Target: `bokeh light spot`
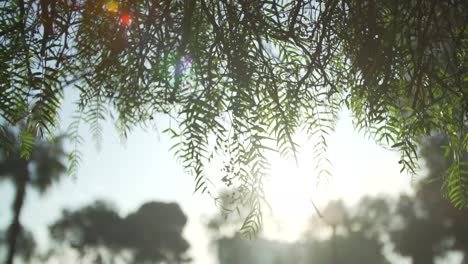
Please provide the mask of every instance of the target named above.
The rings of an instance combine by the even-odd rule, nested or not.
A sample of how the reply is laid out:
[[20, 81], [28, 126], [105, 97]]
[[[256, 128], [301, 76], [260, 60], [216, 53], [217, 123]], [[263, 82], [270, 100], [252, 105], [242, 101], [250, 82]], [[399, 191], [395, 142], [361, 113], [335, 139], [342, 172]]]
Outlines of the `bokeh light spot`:
[[114, 1], [109, 1], [106, 3], [106, 7], [107, 11], [114, 13], [118, 12], [119, 6], [118, 2]]
[[130, 14], [126, 13], [122, 13], [120, 17], [120, 21], [122, 25], [127, 26], [131, 24], [132, 20], [132, 18]]

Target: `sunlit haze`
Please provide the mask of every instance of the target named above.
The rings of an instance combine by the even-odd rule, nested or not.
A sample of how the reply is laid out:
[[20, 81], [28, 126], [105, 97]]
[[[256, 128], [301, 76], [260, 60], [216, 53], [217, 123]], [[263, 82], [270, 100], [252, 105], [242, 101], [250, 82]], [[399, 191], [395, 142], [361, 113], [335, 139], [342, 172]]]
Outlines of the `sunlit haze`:
[[[47, 226], [59, 215], [61, 208], [77, 208], [98, 199], [107, 199], [116, 204], [123, 215], [148, 200], [174, 201], [180, 203], [189, 220], [185, 234], [191, 245], [191, 253], [198, 263], [215, 263], [204, 226], [209, 216], [217, 212], [214, 203], [208, 195], [192, 194], [194, 186], [193, 179], [184, 173], [180, 165], [168, 150], [173, 143], [164, 135], [151, 130], [135, 129], [130, 135], [126, 143], [122, 144], [112, 124], [107, 122], [104, 125], [104, 138], [99, 152], [89, 134], [86, 138], [85, 144], [79, 147], [83, 154], [83, 159], [76, 178], [68, 177], [43, 197], [34, 192], [29, 192], [22, 221], [37, 234], [41, 245], [47, 245]], [[329, 200], [342, 199], [349, 203], [355, 203], [362, 195], [395, 194], [410, 191], [411, 179], [407, 174], [399, 174], [398, 155], [384, 149], [354, 130], [348, 112], [343, 112], [336, 128], [336, 132], [328, 138], [328, 157], [332, 165], [329, 169], [333, 176], [319, 180], [312, 155], [314, 146], [303, 136], [298, 136], [300, 146], [297, 165], [293, 159], [283, 159], [276, 155], [271, 155], [271, 177], [268, 181], [267, 194], [272, 210], [272, 216], [281, 225], [275, 225], [272, 229], [268, 224], [265, 231], [267, 237], [290, 241], [299, 237], [310, 217], [316, 213], [311, 201], [321, 210]], [[62, 115], [65, 124], [69, 123], [69, 117], [73, 111], [69, 102]], [[2, 215], [8, 215], [10, 201], [0, 204]], [[2, 192], [12, 198], [13, 191], [9, 186], [1, 184]], [[4, 227], [8, 222], [9, 217], [2, 217], [1, 223]], [[161, 129], [165, 124], [161, 118]], [[86, 135], [86, 126], [83, 130]]]
[[328, 150], [327, 157], [331, 163], [331, 167], [327, 167], [332, 176], [317, 178], [319, 172], [313, 159], [313, 145], [303, 136], [300, 141], [301, 146], [297, 165], [294, 159], [283, 159], [276, 155], [271, 156], [271, 178], [268, 193], [275, 218], [285, 224], [280, 231], [287, 233], [275, 234], [282, 238], [293, 239], [297, 238], [311, 215], [317, 214], [311, 202], [317, 204], [317, 208], [320, 212], [328, 202], [332, 200], [342, 199], [348, 204], [354, 204], [364, 195], [395, 195], [411, 192], [411, 184], [414, 180], [408, 175], [400, 172], [398, 161], [399, 157], [397, 153], [385, 149], [355, 130], [348, 112], [343, 112], [334, 133], [328, 138]]

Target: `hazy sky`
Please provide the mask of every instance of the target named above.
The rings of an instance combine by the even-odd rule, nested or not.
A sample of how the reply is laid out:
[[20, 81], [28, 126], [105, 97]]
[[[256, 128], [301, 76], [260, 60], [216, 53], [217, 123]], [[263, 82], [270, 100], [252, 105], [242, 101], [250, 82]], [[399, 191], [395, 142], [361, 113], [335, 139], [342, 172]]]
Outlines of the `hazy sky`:
[[[152, 200], [178, 202], [188, 217], [189, 221], [185, 231], [185, 237], [190, 242], [195, 263], [215, 263], [208, 251], [209, 236], [203, 228], [206, 219], [216, 211], [213, 201], [208, 195], [192, 194], [194, 189], [193, 178], [185, 173], [168, 150], [173, 143], [164, 135], [159, 134], [153, 130], [134, 129], [125, 144], [121, 143], [112, 123], [105, 122], [103, 133], [104, 137], [101, 148], [98, 152], [85, 126], [85, 142], [80, 148], [83, 158], [76, 178], [66, 177], [42, 197], [32, 190], [27, 193], [27, 200], [22, 217], [23, 224], [34, 231], [40, 244], [45, 243], [48, 236], [47, 226], [59, 217], [62, 208], [78, 208], [89, 204], [97, 199], [106, 199], [115, 203], [123, 215], [138, 208], [142, 203]], [[275, 217], [287, 226], [271, 233], [271, 237], [291, 240], [297, 237], [303, 224], [314, 211], [309, 200], [309, 196], [322, 208], [329, 199], [343, 198], [346, 202], [355, 203], [363, 194], [397, 194], [403, 191], [409, 191], [412, 180], [408, 175], [399, 173], [398, 154], [383, 149], [353, 130], [349, 113], [343, 112], [335, 133], [329, 138], [328, 157], [333, 165], [332, 171], [334, 176], [329, 183], [316, 188], [316, 173], [311, 156], [312, 146], [303, 139], [299, 139], [302, 145], [298, 169], [293, 161], [285, 161], [272, 154], [272, 177], [268, 192]], [[10, 219], [10, 208], [12, 200], [13, 188], [3, 182], [0, 186], [0, 227], [5, 228]], [[72, 110], [67, 100], [62, 114], [63, 128], [69, 123]], [[160, 131], [165, 128], [163, 118], [161, 124]]]

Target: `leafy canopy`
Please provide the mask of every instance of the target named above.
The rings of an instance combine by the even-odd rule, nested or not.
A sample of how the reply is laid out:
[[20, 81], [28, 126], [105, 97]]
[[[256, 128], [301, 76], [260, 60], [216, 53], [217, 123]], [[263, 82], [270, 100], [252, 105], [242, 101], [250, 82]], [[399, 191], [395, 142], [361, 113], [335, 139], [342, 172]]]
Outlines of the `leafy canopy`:
[[[293, 135], [305, 131], [315, 143], [316, 159], [320, 174], [327, 173], [326, 137], [334, 128], [339, 112], [344, 106], [352, 111], [355, 125], [377, 141], [400, 152], [402, 171], [416, 173], [418, 157], [416, 147], [419, 139], [435, 130], [445, 133], [449, 139], [448, 148], [455, 162], [447, 173], [447, 192], [454, 204], [461, 208], [468, 204], [468, 170], [459, 157], [468, 147], [468, 136], [466, 132], [468, 101], [468, 54], [467, 2], [462, 0], [438, 1], [414, 0], [330, 0], [268, 0], [164, 0], [160, 1], [142, 0], [99, 1], [83, 0], [52, 1], [48, 0], [3, 1], [0, 5], [0, 109], [0, 113], [10, 126], [25, 119], [36, 134], [43, 134], [53, 129], [57, 122], [57, 112], [63, 99], [63, 89], [79, 89], [76, 121], [72, 126], [72, 138], [79, 140], [78, 128], [82, 120], [89, 123], [96, 138], [101, 137], [100, 123], [110, 111], [123, 136], [134, 126], [151, 121], [156, 114], [164, 113], [174, 121], [165, 131], [176, 139], [175, 153], [187, 171], [194, 176], [196, 190], [203, 192], [210, 188], [206, 180], [206, 168], [215, 156], [224, 159], [223, 183], [236, 190], [235, 199], [250, 205], [252, 210], [244, 226], [247, 231], [256, 230], [260, 215], [263, 181], [268, 171], [267, 151], [278, 151], [286, 157], [294, 157], [298, 151]], [[73, 168], [79, 163], [79, 151], [74, 151], [70, 157]]]

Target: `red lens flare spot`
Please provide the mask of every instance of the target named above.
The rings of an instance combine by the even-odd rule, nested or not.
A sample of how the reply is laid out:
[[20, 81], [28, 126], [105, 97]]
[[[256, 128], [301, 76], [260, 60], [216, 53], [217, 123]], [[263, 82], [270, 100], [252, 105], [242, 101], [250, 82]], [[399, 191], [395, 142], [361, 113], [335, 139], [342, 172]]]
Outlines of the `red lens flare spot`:
[[127, 26], [131, 24], [132, 20], [132, 19], [131, 15], [127, 13], [124, 13], [120, 15], [120, 21], [122, 25]]
[[119, 6], [118, 2], [114, 1], [108, 1], [105, 6], [107, 11], [113, 13], [114, 13], [118, 12]]

